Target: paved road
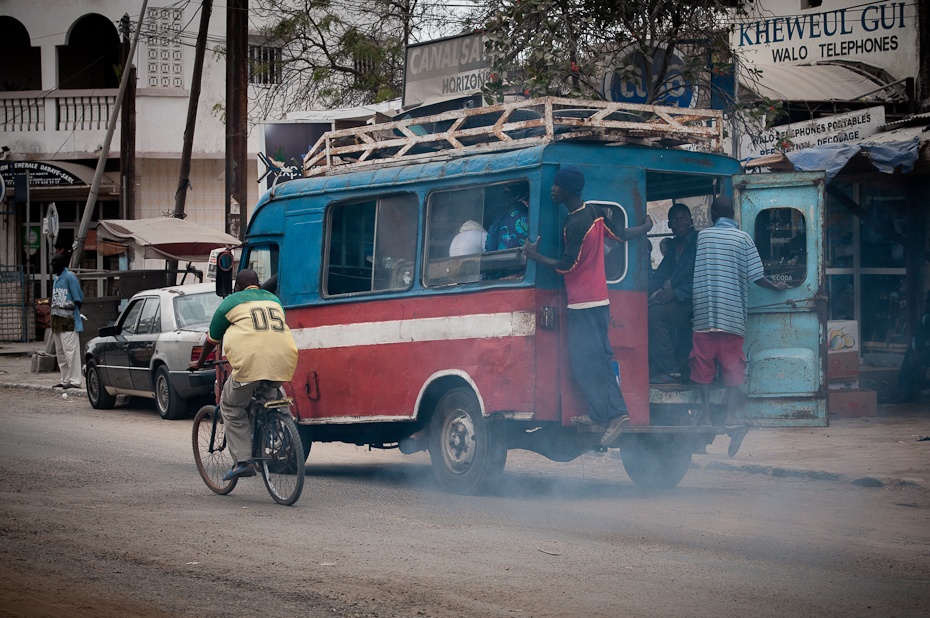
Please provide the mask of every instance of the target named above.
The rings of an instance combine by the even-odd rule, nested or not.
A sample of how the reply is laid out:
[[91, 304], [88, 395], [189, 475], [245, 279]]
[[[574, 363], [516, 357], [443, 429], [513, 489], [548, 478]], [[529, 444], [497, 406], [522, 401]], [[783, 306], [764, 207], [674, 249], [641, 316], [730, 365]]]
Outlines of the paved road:
[[149, 616], [611, 616], [925, 616], [930, 614], [930, 494], [920, 486], [859, 487], [844, 483], [695, 469], [675, 491], [648, 493], [631, 484], [614, 458], [592, 455], [568, 465], [553, 465], [531, 454], [517, 453], [509, 460], [504, 484], [493, 496], [465, 497], [442, 494], [432, 481], [426, 457], [367, 451], [342, 445], [314, 445], [304, 495], [294, 507], [275, 506], [258, 479], [246, 479], [226, 498], [211, 494], [197, 477], [190, 450], [190, 421], [164, 422], [144, 403], [108, 411], [93, 411], [83, 397], [63, 399], [50, 393], [0, 388], [0, 570], [0, 615]]

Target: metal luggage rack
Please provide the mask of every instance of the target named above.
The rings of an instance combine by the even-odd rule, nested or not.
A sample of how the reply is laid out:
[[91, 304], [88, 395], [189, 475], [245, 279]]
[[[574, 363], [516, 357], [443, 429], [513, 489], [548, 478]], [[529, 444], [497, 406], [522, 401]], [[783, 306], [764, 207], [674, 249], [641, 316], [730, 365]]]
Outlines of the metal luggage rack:
[[687, 148], [720, 152], [723, 147], [723, 130], [722, 113], [718, 110], [688, 109], [662, 106], [545, 97], [518, 102], [463, 110], [456, 110], [419, 118], [412, 118], [327, 132], [317, 141], [304, 158], [303, 176], [320, 176], [331, 171], [450, 157], [468, 154], [509, 150], [562, 140], [576, 140]]

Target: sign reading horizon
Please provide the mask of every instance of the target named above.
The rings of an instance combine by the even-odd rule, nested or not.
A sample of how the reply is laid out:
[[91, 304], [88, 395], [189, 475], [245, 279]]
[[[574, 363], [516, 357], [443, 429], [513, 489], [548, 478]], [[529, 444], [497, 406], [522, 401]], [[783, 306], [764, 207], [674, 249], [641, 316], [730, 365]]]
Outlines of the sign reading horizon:
[[851, 3], [844, 0], [824, 0], [820, 3], [803, 0], [760, 0], [754, 3], [754, 15], [735, 22], [730, 42], [746, 61], [755, 65], [781, 65], [804, 64], [826, 61], [860, 61], [886, 70], [896, 79], [916, 76], [919, 69], [917, 11], [916, 0], [906, 0]]

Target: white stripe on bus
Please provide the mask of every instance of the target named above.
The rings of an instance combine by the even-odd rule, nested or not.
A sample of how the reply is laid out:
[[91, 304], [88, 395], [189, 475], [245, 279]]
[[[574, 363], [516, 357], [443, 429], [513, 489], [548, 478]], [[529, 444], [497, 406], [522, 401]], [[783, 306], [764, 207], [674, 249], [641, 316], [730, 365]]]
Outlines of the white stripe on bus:
[[346, 324], [292, 329], [292, 334], [300, 350], [340, 348], [360, 346], [437, 341], [518, 337], [533, 336], [536, 329], [536, 317], [534, 312], [517, 312], [481, 314]]

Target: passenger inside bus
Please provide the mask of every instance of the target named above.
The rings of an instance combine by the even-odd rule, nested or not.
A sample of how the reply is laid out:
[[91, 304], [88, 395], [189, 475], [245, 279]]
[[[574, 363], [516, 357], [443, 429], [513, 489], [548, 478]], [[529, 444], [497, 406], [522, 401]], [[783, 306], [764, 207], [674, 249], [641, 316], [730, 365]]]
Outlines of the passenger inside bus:
[[[526, 182], [506, 184], [504, 191], [508, 205], [507, 210], [494, 221], [490, 227], [485, 246], [485, 251], [500, 251], [521, 248], [529, 235], [528, 214], [529, 188]], [[485, 274], [484, 279], [497, 279], [521, 276], [526, 268], [520, 267], [493, 271]]]
[[692, 285], [697, 236], [689, 206], [682, 203], [674, 203], [668, 212], [668, 224], [673, 234], [669, 248], [658, 267], [649, 279], [648, 323], [649, 341], [649, 363], [650, 383], [665, 384], [679, 381], [685, 382], [689, 379], [688, 357], [691, 345]]
[[507, 211], [496, 219], [490, 227], [484, 250], [491, 251], [520, 248], [528, 236], [528, 208], [529, 192], [527, 183], [514, 183], [506, 185], [504, 191], [509, 203]]
[[478, 221], [470, 219], [463, 223], [459, 230], [458, 234], [453, 238], [449, 248], [449, 257], [456, 257], [466, 255], [479, 254], [483, 252], [488, 234]]

